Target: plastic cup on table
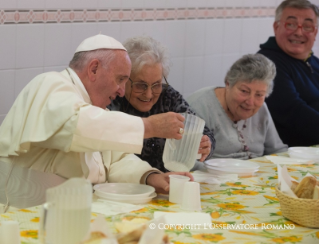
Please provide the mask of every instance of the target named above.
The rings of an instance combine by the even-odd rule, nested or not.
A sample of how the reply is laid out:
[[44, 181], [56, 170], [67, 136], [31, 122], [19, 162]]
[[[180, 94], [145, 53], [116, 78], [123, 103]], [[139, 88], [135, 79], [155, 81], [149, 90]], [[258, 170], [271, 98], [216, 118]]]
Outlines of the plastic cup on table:
[[183, 190], [185, 182], [187, 182], [191, 179], [189, 177], [180, 175], [169, 175], [170, 179], [169, 197], [169, 201], [173, 203], [176, 203], [181, 204], [183, 195]]
[[19, 223], [16, 221], [9, 220], [7, 221], [1, 221], [0, 236], [0, 243], [3, 244], [20, 244], [20, 234]]
[[200, 188], [200, 184], [197, 182], [187, 182], [185, 183], [184, 184], [183, 195], [181, 208], [184, 210], [191, 211], [201, 211], [201, 207]]

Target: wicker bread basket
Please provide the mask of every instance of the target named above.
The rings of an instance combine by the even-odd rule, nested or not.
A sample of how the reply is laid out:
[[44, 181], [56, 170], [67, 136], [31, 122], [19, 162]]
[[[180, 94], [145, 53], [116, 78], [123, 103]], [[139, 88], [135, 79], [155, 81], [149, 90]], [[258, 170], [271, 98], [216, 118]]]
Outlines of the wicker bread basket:
[[277, 185], [276, 190], [276, 195], [279, 200], [281, 208], [282, 215], [288, 219], [298, 224], [306, 227], [315, 228], [319, 228], [319, 199], [314, 200], [312, 199], [295, 198], [291, 197], [284, 193], [279, 190]]

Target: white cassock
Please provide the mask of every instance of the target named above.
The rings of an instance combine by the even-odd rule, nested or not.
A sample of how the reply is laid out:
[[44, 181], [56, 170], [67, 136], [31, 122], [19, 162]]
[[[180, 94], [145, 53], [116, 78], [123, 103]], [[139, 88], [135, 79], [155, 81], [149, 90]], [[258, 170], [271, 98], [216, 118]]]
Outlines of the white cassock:
[[[37, 172], [44, 172], [64, 178], [79, 177], [85, 177], [93, 183], [112, 182], [123, 182], [140, 183], [142, 177], [145, 173], [156, 170], [133, 154], [141, 152], [143, 144], [144, 126], [141, 118], [118, 112], [108, 111], [92, 105], [88, 94], [79, 78], [73, 70], [69, 68], [61, 72], [50, 72], [38, 75], [20, 93], [0, 127], [0, 161], [8, 167], [30, 169]], [[0, 179], [0, 191], [4, 189]], [[0, 163], [0, 172], [2, 167]]]

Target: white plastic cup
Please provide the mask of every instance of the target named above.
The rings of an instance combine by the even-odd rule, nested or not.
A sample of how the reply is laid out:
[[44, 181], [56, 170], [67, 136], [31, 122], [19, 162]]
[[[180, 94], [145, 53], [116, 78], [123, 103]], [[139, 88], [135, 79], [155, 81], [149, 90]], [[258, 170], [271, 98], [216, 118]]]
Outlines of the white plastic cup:
[[183, 190], [185, 182], [187, 182], [191, 179], [189, 177], [180, 175], [169, 175], [170, 179], [169, 197], [169, 201], [173, 203], [181, 204], [182, 202], [183, 194]]
[[0, 237], [0, 243], [3, 244], [20, 244], [20, 233], [19, 224], [17, 221], [13, 221], [9, 220], [11, 221], [3, 221], [1, 222]]
[[182, 204], [181, 208], [184, 210], [191, 211], [201, 211], [201, 207], [200, 188], [200, 184], [197, 182], [185, 182], [184, 185], [183, 193]]

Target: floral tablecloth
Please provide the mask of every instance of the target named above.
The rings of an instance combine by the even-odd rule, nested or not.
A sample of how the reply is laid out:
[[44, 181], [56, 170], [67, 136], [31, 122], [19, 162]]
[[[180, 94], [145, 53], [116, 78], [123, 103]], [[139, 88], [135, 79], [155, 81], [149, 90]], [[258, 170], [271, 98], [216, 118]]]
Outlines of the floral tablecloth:
[[[219, 185], [213, 185], [201, 183], [201, 195], [202, 211], [210, 214], [212, 218], [212, 223], [202, 228], [197, 228], [193, 226], [185, 226], [182, 228], [170, 228], [165, 230], [173, 244], [186, 244], [222, 243], [220, 244], [243, 243], [249, 244], [258, 243], [268, 244], [279, 243], [319, 243], [319, 229], [306, 228], [295, 224], [282, 216], [280, 209], [280, 205], [276, 197], [274, 188], [277, 183], [277, 166], [263, 157], [250, 160], [259, 164], [260, 168], [256, 175], [252, 177], [239, 178], [238, 182], [229, 182]], [[21, 209], [5, 213], [0, 215], [0, 220], [18, 220], [20, 225], [22, 244], [38, 244], [38, 231], [40, 206], [27, 209]], [[155, 211], [179, 212], [182, 211], [178, 205], [171, 203], [165, 199], [155, 199], [139, 210], [117, 216], [117, 218], [129, 220], [135, 218], [142, 218], [151, 219]], [[288, 165], [288, 170], [291, 176], [298, 180], [309, 172], [318, 178], [319, 176], [319, 164], [311, 165]], [[112, 225], [115, 216], [105, 216], [105, 219]], [[92, 221], [98, 215], [92, 212]], [[287, 156], [285, 153], [280, 156]]]

